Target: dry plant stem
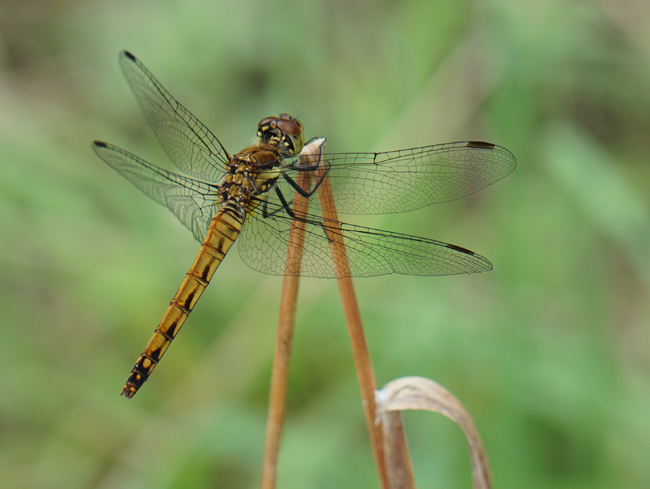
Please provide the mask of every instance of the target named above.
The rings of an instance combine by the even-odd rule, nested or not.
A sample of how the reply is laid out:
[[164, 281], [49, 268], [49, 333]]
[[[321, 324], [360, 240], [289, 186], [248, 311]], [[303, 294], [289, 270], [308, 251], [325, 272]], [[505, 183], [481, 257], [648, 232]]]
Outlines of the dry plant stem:
[[401, 430], [401, 411], [408, 410], [425, 410], [439, 413], [447, 417], [459, 425], [466, 437], [470, 451], [473, 485], [474, 489], [491, 489], [492, 485], [489, 466], [486, 453], [476, 427], [468, 411], [457, 398], [439, 384], [427, 378], [412, 376], [393, 380], [376, 393], [378, 415], [383, 421], [385, 441], [394, 445], [386, 447], [386, 455], [389, 475], [391, 479], [391, 488], [408, 488], [410, 483], [404, 471], [406, 466], [401, 459], [406, 453], [406, 448], [394, 443], [393, 431], [397, 435]]
[[408, 453], [403, 427], [401, 413], [399, 412], [388, 412], [382, 418], [383, 436], [386, 465], [391, 489], [415, 489], [412, 467]]
[[[302, 255], [306, 222], [292, 221], [286, 261], [286, 267], [287, 273], [284, 278], [280, 305], [279, 318], [271, 380], [264, 457], [263, 461], [260, 488], [265, 489], [273, 489], [276, 483], [277, 469], [280, 443], [286, 407], [286, 397], [288, 382], [295, 310], [299, 281], [300, 263]], [[306, 213], [308, 209], [308, 200], [296, 191], [293, 200], [294, 204], [293, 208], [296, 213]], [[298, 176], [297, 183], [302, 189], [309, 189], [310, 183], [308, 175], [304, 172]]]
[[375, 423], [376, 417], [376, 409], [374, 395], [376, 385], [366, 342], [355, 292], [353, 286], [347, 256], [341, 234], [333, 229], [338, 221], [337, 213], [333, 203], [331, 187], [328, 179], [325, 175], [318, 189], [319, 198], [323, 217], [327, 220], [328, 225], [325, 229], [330, 241], [330, 247], [336, 272], [343, 309], [352, 346], [353, 354], [361, 392], [364, 411], [372, 448], [380, 478], [382, 489], [388, 489], [389, 485], [383, 450], [383, 438], [381, 426]]

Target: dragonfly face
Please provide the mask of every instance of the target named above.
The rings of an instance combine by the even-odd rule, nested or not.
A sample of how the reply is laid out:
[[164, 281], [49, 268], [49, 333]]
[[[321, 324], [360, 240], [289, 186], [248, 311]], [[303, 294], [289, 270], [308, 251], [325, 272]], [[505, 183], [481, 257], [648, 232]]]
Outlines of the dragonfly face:
[[[237, 240], [240, 256], [248, 266], [258, 271], [276, 275], [295, 274], [334, 279], [338, 272], [330, 253], [330, 235], [338, 233], [346, 248], [350, 276], [366, 277], [389, 274], [428, 275], [446, 275], [489, 271], [493, 267], [487, 259], [465, 248], [439, 241], [334, 221], [320, 215], [317, 189], [326, 174], [332, 187], [335, 206], [339, 214], [376, 214], [408, 211], [464, 197], [499, 180], [515, 169], [515, 157], [506, 149], [490, 143], [468, 141], [442, 144], [380, 153], [332, 153], [304, 161], [299, 154], [304, 145], [302, 123], [288, 114], [263, 119], [258, 125], [256, 144], [231, 156], [212, 132], [174, 98], [134, 55], [123, 50], [119, 57], [120, 65], [145, 117], [170, 159], [189, 176], [173, 173], [155, 166], [124, 150], [104, 142], [95, 141], [92, 147], [97, 155], [153, 199], [168, 208], [201, 242], [199, 253], [144, 351], [138, 359], [122, 391], [126, 397], [132, 397], [148, 378], [187, 318], [232, 244]], [[288, 268], [286, 257], [289, 238], [296, 220], [306, 227], [300, 267]], [[296, 193], [309, 200], [310, 213], [292, 210], [292, 196]], [[311, 181], [311, 188], [301, 188], [298, 182]]]
[[283, 155], [296, 155], [301, 151], [304, 145], [304, 139], [301, 121], [297, 119], [292, 118], [289, 114], [284, 113], [277, 117], [269, 117], [262, 120], [258, 125], [257, 135], [262, 143], [269, 144], [276, 146], [282, 151]]

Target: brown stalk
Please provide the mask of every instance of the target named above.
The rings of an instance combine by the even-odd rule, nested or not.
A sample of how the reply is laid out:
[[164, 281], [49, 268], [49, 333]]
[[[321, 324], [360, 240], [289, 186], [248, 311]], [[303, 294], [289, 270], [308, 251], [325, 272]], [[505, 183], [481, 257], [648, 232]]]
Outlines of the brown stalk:
[[[329, 241], [345, 317], [352, 346], [353, 354], [361, 391], [363, 407], [372, 448], [379, 474], [382, 489], [389, 489], [389, 484], [384, 456], [382, 427], [376, 423], [376, 408], [374, 396], [376, 385], [363, 330], [357, 301], [351, 278], [351, 274], [335, 207], [333, 202], [331, 187], [325, 171], [321, 170], [318, 192], [323, 216], [326, 222], [325, 230]], [[286, 397], [295, 310], [306, 223], [293, 220], [292, 224], [287, 255], [287, 272], [284, 280], [280, 308], [280, 315], [272, 374], [264, 458], [262, 470], [261, 489], [274, 489], [276, 480], [280, 440], [286, 407]], [[303, 163], [315, 163], [322, 150], [323, 141], [305, 147], [302, 153]], [[296, 192], [294, 198], [294, 212], [298, 215], [306, 213], [308, 209], [308, 199]], [[302, 172], [297, 183], [302, 189], [308, 189], [310, 184], [306, 171]]]
[[372, 449], [380, 478], [381, 488], [389, 489], [389, 483], [384, 456], [382, 427], [376, 422], [376, 408], [374, 395], [376, 385], [361, 320], [360, 314], [352, 281], [349, 265], [336, 210], [333, 200], [331, 186], [324, 170], [321, 170], [321, 182], [318, 191], [322, 213], [326, 223], [325, 230], [330, 243], [330, 248], [337, 277], [341, 300], [351, 342], [356, 369], [362, 397], [362, 402]]
[[409, 456], [400, 412], [389, 412], [381, 414], [381, 418], [386, 466], [391, 489], [414, 489], [415, 485], [412, 467]]
[[[261, 489], [271, 489], [275, 488], [280, 443], [286, 408], [286, 399], [296, 302], [298, 290], [300, 267], [304, 244], [305, 222], [293, 219], [291, 226], [286, 261], [286, 273], [284, 279], [280, 305], [278, 326], [271, 380], [264, 455], [261, 478]], [[308, 199], [296, 191], [294, 197], [293, 211], [298, 215], [308, 213]], [[314, 142], [314, 147], [306, 146], [301, 159], [303, 163], [314, 164], [321, 150]], [[310, 190], [310, 179], [307, 172], [300, 172], [296, 182], [302, 189]]]

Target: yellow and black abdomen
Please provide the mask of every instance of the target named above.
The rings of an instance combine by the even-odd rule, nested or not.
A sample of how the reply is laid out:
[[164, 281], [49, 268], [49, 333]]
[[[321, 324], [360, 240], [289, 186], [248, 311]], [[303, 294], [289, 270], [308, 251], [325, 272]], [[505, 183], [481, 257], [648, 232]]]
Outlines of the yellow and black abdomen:
[[138, 359], [131, 372], [122, 391], [122, 395], [128, 398], [132, 397], [148, 378], [179, 331], [208, 284], [225, 255], [239, 235], [245, 218], [240, 205], [232, 201], [228, 201], [221, 207], [212, 220], [205, 238], [195, 260], [146, 347]]

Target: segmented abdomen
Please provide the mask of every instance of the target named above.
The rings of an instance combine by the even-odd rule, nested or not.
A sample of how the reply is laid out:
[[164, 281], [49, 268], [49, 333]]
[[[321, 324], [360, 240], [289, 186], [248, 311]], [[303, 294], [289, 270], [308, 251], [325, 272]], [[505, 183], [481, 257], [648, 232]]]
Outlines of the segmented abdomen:
[[221, 207], [212, 220], [205, 238], [195, 260], [146, 347], [135, 364], [121, 394], [128, 398], [132, 397], [148, 378], [184, 323], [227, 252], [239, 235], [244, 219], [241, 209], [238, 205], [232, 202], [227, 202]]

